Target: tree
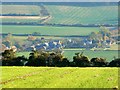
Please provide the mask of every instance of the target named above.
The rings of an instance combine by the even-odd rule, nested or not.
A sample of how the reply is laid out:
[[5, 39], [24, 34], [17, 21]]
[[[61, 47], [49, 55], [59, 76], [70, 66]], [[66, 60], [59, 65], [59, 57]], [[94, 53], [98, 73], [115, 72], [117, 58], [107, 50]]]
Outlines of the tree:
[[5, 50], [2, 54], [3, 61], [4, 60], [11, 60], [16, 57], [16, 52], [13, 52], [13, 49], [9, 49], [11, 50]]
[[40, 55], [38, 51], [36, 50], [32, 50], [32, 53], [31, 51], [29, 59], [34, 59], [38, 58], [39, 54]]
[[112, 60], [109, 64], [110, 67], [120, 67], [120, 58], [119, 58]]
[[33, 32], [32, 35], [35, 36], [40, 36], [42, 34], [39, 32]]
[[91, 32], [91, 34], [89, 36], [90, 38], [95, 40], [96, 38], [97, 40], [97, 33], [93, 32]]
[[15, 52], [11, 49], [9, 50], [5, 50], [2, 54], [2, 65], [5, 66], [9, 66], [14, 65], [12, 63], [14, 58], [16, 58], [16, 52]]
[[48, 59], [49, 53], [45, 52], [39, 52], [35, 50], [33, 50], [32, 53], [30, 53], [29, 59], [27, 64], [26, 62], [26, 66], [46, 66], [46, 63]]
[[69, 66], [69, 62], [70, 63], [68, 59], [67, 58], [63, 58], [61, 62], [61, 65], [62, 67]]
[[109, 29], [108, 28], [104, 26], [100, 26], [101, 31], [99, 32], [103, 35], [103, 39], [106, 35], [109, 39], [111, 37], [111, 33]]
[[107, 66], [107, 64], [106, 59], [100, 58], [92, 58], [91, 61], [92, 66], [103, 67], [103, 66]]
[[21, 50], [19, 51], [23, 50], [22, 44], [23, 43], [19, 41], [15, 41], [14, 45], [18, 48], [17, 49]]
[[40, 54], [39, 53], [37, 50], [32, 50], [32, 52], [28, 55], [30, 55], [29, 58], [28, 62], [24, 65], [28, 66], [39, 66], [37, 64], [38, 62], [37, 61]]
[[19, 56], [13, 59], [11, 64], [13, 65], [11, 66], [24, 66], [26, 64], [24, 63], [28, 61], [27, 58], [25, 58], [24, 54], [23, 56]]
[[6, 41], [1, 42], [7, 47], [10, 47], [11, 45], [11, 41], [8, 40]]
[[83, 55], [83, 51], [80, 55], [80, 53], [75, 53], [76, 56], [73, 57], [73, 62], [75, 62], [76, 66], [80, 67], [81, 65], [81, 67], [90, 66], [90, 63], [88, 57]]

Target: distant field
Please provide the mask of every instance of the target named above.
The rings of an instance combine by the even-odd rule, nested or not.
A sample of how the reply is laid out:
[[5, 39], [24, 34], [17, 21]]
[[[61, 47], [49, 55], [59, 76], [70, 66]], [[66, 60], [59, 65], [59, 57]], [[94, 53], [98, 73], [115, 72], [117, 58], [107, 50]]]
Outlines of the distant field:
[[37, 23], [37, 24], [42, 22], [43, 19], [47, 19], [49, 17], [45, 16], [0, 16], [0, 21], [1, 19], [3, 23], [17, 23], [18, 24], [23, 23], [21, 24], [28, 23], [34, 23], [32, 24], [36, 23]]
[[[2, 22], [7, 23], [19, 23], [17, 24], [22, 23], [39, 23], [40, 20], [38, 19], [28, 18], [30, 19], [24, 18], [25, 19], [17, 18], [1, 18], [3, 19], [0, 18], [2, 21]], [[14, 16], [13, 15], [13, 17], [14, 17]]]
[[5, 88], [113, 88], [117, 86], [118, 86], [118, 68], [78, 68], [68, 67], [64, 68], [50, 67], [0, 67], [2, 70], [2, 87]]
[[23, 56], [23, 55], [28, 58], [29, 58], [29, 56], [30, 52], [18, 52], [17, 51], [16, 56]]
[[[39, 6], [35, 5], [4, 5], [0, 6], [2, 7], [2, 12], [0, 14], [5, 15], [3, 14], [8, 15], [6, 14], [11, 15], [9, 14], [14, 15], [19, 15], [16, 17], [17, 16], [12, 16], [10, 17], [11, 16], [7, 16], [1, 17], [0, 15], [0, 19], [1, 19], [3, 23], [19, 23], [17, 24], [22, 23], [39, 23], [41, 19], [40, 17], [41, 15], [40, 10], [41, 8]], [[23, 18], [21, 15], [25, 16], [23, 15], [30, 15], [25, 17], [27, 18]], [[37, 16], [32, 16], [35, 15]], [[19, 17], [20, 16], [22, 17]]]
[[[57, 40], [56, 39], [62, 40], [60, 39], [64, 39], [64, 37], [60, 37], [50, 36], [34, 36], [37, 38], [42, 39], [40, 38], [49, 39], [55, 40], [53, 39]], [[27, 36], [13, 36], [12, 39], [17, 40], [25, 40], [29, 37]]]
[[[74, 55], [76, 54], [74, 53], [80, 52], [81, 53], [83, 51], [84, 53], [84, 55], [88, 56], [89, 59], [99, 57], [104, 58], [108, 61], [112, 61], [114, 57], [118, 58], [118, 51], [117, 50], [103, 51], [95, 51], [85, 50], [78, 50], [80, 49], [76, 50], [64, 50], [64, 54], [67, 58], [68, 57], [69, 60], [72, 60]], [[120, 54], [120, 51], [119, 52]]]
[[17, 26], [15, 25], [11, 26], [7, 25], [3, 25], [2, 28], [2, 33], [6, 33], [21, 34], [30, 34], [34, 32], [40, 32], [42, 36], [43, 35], [63, 35], [61, 36], [68, 35], [78, 35], [82, 36], [90, 34], [92, 32], [99, 32], [100, 29], [96, 27], [58, 27], [44, 26]]
[[113, 24], [117, 23], [118, 15], [118, 6], [106, 6], [88, 7], [73, 6], [57, 5], [46, 5], [46, 7], [48, 11], [52, 17], [52, 18], [47, 21], [46, 23], [64, 24]]
[[[84, 52], [84, 55], [88, 56], [89, 59], [99, 57], [104, 58], [108, 61], [112, 61], [114, 57], [118, 58], [118, 53], [120, 53], [120, 51], [118, 52], [117, 50], [103, 51], [94, 51], [86, 50], [82, 50], [78, 49], [72, 50], [68, 49], [70, 50], [64, 50], [64, 56], [67, 57], [71, 62], [73, 59], [73, 55], [74, 57], [75, 53], [81, 52], [79, 53]], [[24, 56], [28, 58], [29, 56], [29, 54], [31, 52], [19, 52], [15, 55], [19, 56], [26, 55]]]
[[40, 7], [35, 5], [1, 5], [3, 6], [0, 5], [1, 8], [2, 6], [2, 12], [0, 12], [2, 14], [19, 14], [32, 15], [38, 15], [39, 17], [40, 13]]
[[[15, 19], [10, 19], [6, 18], [1, 21], [6, 22], [14, 22], [19, 23], [17, 22], [26, 23], [33, 22], [45, 24], [47, 23], [48, 24], [70, 24], [68, 25], [77, 24], [86, 24], [84, 25], [91, 24], [117, 24], [118, 22], [118, 6], [99, 6], [95, 7], [95, 6], [86, 7], [76, 6], [60, 5], [44, 5], [51, 17], [43, 22], [39, 22], [41, 21], [39, 19], [35, 20], [28, 20], [24, 19], [26, 20], [21, 20], [14, 18]], [[41, 14], [40, 10], [41, 10], [40, 6], [34, 5], [2, 5], [2, 14], [17, 14], [34, 15], [41, 16]]]

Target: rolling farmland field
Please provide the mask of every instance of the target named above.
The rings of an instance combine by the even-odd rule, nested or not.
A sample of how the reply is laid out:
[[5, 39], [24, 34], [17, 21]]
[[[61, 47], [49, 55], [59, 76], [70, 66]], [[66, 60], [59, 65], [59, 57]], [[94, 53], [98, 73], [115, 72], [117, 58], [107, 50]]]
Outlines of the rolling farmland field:
[[23, 23], [21, 24], [26, 23], [39, 23], [42, 21], [40, 20], [47, 17], [42, 16], [40, 12], [41, 9], [40, 6], [34, 5], [3, 5], [1, 6], [2, 8], [2, 12], [0, 13], [4, 16], [0, 16], [0, 20], [1, 19], [3, 23], [16, 23], [18, 24]]
[[[17, 24], [22, 23], [39, 23], [41, 21], [39, 19], [35, 19], [31, 18], [32, 19], [27, 19], [27, 17], [23, 19], [22, 20], [20, 16], [19, 18], [2, 18], [2, 22], [7, 23], [19, 23]], [[37, 16], [32, 16], [35, 17]]]
[[118, 13], [118, 7], [116, 6], [106, 6], [108, 7], [104, 6], [92, 7], [93, 6], [89, 7], [85, 7], [73, 6], [68, 6], [52, 5], [46, 5], [46, 7], [48, 11], [52, 17], [52, 18], [47, 21], [46, 23], [50, 23], [63, 24], [113, 24], [117, 23]]
[[0, 83], [1, 83], [3, 88], [113, 88], [118, 87], [118, 68], [89, 68], [67, 67], [63, 68], [51, 67], [0, 67], [1, 70], [2, 68], [2, 80]]
[[38, 15], [39, 17], [40, 13], [40, 7], [35, 5], [1, 5], [3, 6], [0, 5], [1, 8], [2, 6], [2, 10], [1, 14], [21, 14], [25, 15], [23, 14], [28, 15]]
[[32, 34], [34, 32], [38, 32], [42, 34], [40, 35], [63, 35], [61, 36], [68, 35], [77, 35], [82, 36], [90, 34], [92, 32], [99, 32], [100, 29], [95, 27], [84, 27], [86, 28], [82, 27], [58, 27], [44, 26], [15, 26], [17, 25], [13, 26], [15, 25], [11, 26], [7, 25], [8, 26], [4, 25], [2, 27], [2, 33], [6, 33], [21, 34]]
[[[25, 34], [40, 33], [38, 34], [42, 36], [34, 36], [40, 39], [39, 40], [42, 38], [53, 40], [62, 40], [66, 39], [65, 35], [66, 36], [74, 36], [78, 38], [76, 39], [82, 39], [77, 36], [87, 36], [92, 32], [98, 32], [101, 30], [99, 26], [103, 26], [106, 25], [115, 27], [118, 23], [118, 8], [117, 4], [103, 3], [96, 3], [93, 5], [89, 3], [72, 3], [74, 4], [68, 3], [64, 4], [48, 2], [44, 3], [41, 3], [23, 2], [20, 4], [16, 2], [12, 4], [13, 3], [7, 3], [7, 1], [5, 5], [0, 6], [2, 9], [0, 20], [2, 20], [0, 27], [1, 29], [2, 27], [2, 34], [6, 34], [8, 34], [7, 37], [5, 35], [2, 39], [5, 41], [4, 44], [9, 45], [5, 43], [6, 41], [11, 41], [9, 46], [14, 45], [15, 42], [19, 44], [23, 47], [26, 45], [26, 46], [30, 46], [32, 45], [30, 40], [27, 40], [28, 36], [24, 36]], [[118, 84], [120, 77], [118, 73], [119, 68], [115, 67], [84, 67], [86, 68], [80, 67], [36, 67], [28, 66], [30, 67], [22, 66], [4, 66], [0, 67], [0, 86], [2, 86], [2, 88], [118, 88]], [[81, 48], [74, 48], [64, 49], [64, 56], [69, 59], [68, 60], [72, 61], [74, 54], [80, 52], [84, 52], [83, 55], [88, 56], [89, 59], [99, 57], [104, 58], [109, 62], [113, 60], [113, 58], [119, 58], [118, 54], [120, 51], [116, 51], [118, 50], [117, 44], [113, 44], [111, 49], [111, 46], [109, 50], [94, 51], [90, 50], [81, 50]], [[23, 55], [28, 58], [30, 52], [23, 52], [21, 48], [21, 52], [17, 51], [16, 56], [21, 56]], [[19, 36], [12, 35], [11, 34], [16, 34]], [[85, 27], [80, 27], [83, 25]], [[68, 37], [67, 37], [68, 40], [70, 38]], [[12, 33], [9, 35], [8, 33]], [[9, 59], [12, 61], [11, 58]], [[21, 58], [20, 61], [22, 61]], [[42, 42], [37, 42], [40, 43]]]
[[[91, 24], [117, 24], [118, 22], [118, 7], [116, 6], [98, 6], [96, 7], [92, 6], [88, 7], [80, 6], [75, 6], [59, 5], [44, 5], [45, 8], [50, 15], [50, 18], [46, 19], [44, 22], [40, 22], [40, 19], [38, 19], [34, 21], [35, 20], [30, 20], [30, 22], [35, 22], [39, 24], [41, 23], [44, 24], [63, 24], [67, 25], [78, 24], [86, 24], [84, 25]], [[40, 6], [36, 5], [4, 5], [3, 4], [2, 9], [3, 7], [2, 14], [19, 14], [34, 15], [41, 16], [42, 13], [39, 11], [41, 10]], [[27, 20], [11, 19], [6, 18], [2, 20], [4, 21], [2, 22], [10, 22], [10, 20], [13, 22], [20, 22], [24, 23], [25, 22], [29, 23], [29, 21]]]

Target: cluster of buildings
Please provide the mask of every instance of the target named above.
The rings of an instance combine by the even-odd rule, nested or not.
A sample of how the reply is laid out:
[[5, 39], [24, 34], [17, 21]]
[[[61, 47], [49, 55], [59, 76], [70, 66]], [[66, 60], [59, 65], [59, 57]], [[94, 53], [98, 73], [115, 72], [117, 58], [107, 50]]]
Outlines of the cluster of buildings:
[[51, 41], [42, 43], [30, 46], [31, 47], [26, 48], [26, 51], [37, 50], [38, 50], [41, 51], [39, 50], [49, 51], [62, 52], [63, 50], [64, 45], [63, 44], [60, 40], [53, 40]]
[[69, 39], [66, 41], [65, 48], [83, 48], [87, 49], [98, 48], [110, 48], [111, 45], [116, 44], [116, 41], [113, 39], [109, 40], [111, 39], [101, 40], [97, 40], [86, 38], [84, 39], [82, 39], [78, 41], [77, 39], [75, 40], [76, 39], [71, 40], [73, 39]]

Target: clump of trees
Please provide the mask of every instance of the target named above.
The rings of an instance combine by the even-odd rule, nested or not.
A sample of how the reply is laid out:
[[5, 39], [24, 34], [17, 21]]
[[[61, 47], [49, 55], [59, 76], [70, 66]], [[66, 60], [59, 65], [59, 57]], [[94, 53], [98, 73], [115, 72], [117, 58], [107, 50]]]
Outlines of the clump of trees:
[[120, 67], [120, 58], [118, 58], [113, 60], [109, 63], [109, 65], [107, 66], [114, 67]]
[[92, 58], [91, 61], [92, 66], [99, 67], [109, 66], [108, 65], [108, 61], [107, 63], [106, 59], [100, 58]]
[[5, 50], [2, 54], [2, 60], [1, 61], [3, 66], [24, 66], [24, 64], [27, 60], [28, 59], [23, 56], [20, 56], [16, 57], [16, 53], [11, 49], [9, 50]]
[[74, 62], [76, 66], [81, 67], [86, 67], [90, 66], [90, 62], [88, 58], [88, 57], [83, 55], [83, 51], [80, 55], [80, 53], [75, 53], [76, 56], [73, 57], [73, 62]]
[[82, 53], [75, 53], [75, 56], [73, 56], [73, 61], [71, 62], [65, 57], [60, 53], [52, 52], [39, 51], [33, 50], [30, 54], [28, 59], [24, 56], [20, 56], [16, 57], [16, 52], [15, 52], [12, 49], [6, 50], [2, 53], [2, 57], [0, 61], [1, 62], [3, 66], [43, 66], [58, 67], [120, 67], [120, 58], [115, 59], [110, 62], [107, 62], [106, 59], [100, 58], [92, 58], [91, 60], [86, 56], [85, 56], [82, 51]]

